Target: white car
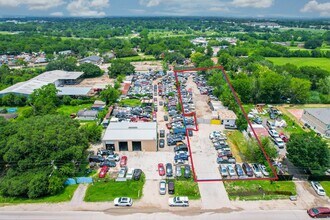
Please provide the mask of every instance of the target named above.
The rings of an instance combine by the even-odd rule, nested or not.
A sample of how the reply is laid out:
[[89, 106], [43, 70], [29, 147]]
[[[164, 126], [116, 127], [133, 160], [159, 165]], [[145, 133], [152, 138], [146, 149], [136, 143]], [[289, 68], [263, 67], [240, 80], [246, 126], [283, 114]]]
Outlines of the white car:
[[236, 175], [236, 173], [232, 165], [227, 165], [227, 169], [230, 176], [231, 177], [237, 176]]
[[166, 193], [166, 181], [165, 180], [161, 180], [159, 184], [159, 191], [160, 195], [165, 195]]
[[261, 171], [264, 176], [269, 176], [269, 172], [267, 172], [266, 167], [265, 165], [259, 164], [259, 167]]
[[181, 167], [182, 166], [178, 165], [177, 164], [175, 172], [175, 176], [178, 177], [182, 176]]
[[262, 177], [262, 173], [258, 165], [256, 164], [252, 164], [252, 169], [254, 174], [257, 178], [261, 178]]
[[118, 162], [120, 160], [120, 156], [117, 154], [111, 154], [113, 155], [109, 155], [106, 159], [110, 161], [114, 161]]
[[131, 198], [127, 197], [118, 197], [120, 198], [115, 198], [114, 201], [114, 205], [117, 206], [132, 206], [133, 202], [133, 200]]
[[276, 146], [277, 146], [281, 149], [283, 149], [285, 145], [284, 141], [279, 137], [278, 138], [274, 138], [274, 142]]
[[321, 196], [325, 196], [326, 195], [325, 191], [322, 186], [321, 186], [319, 182], [313, 181], [311, 181], [311, 184], [313, 188], [316, 192], [317, 194]]
[[188, 197], [175, 197], [173, 198], [169, 198], [169, 206], [173, 207], [176, 206], [186, 207], [189, 206], [189, 202]]
[[269, 134], [274, 138], [279, 138], [279, 135], [277, 131], [275, 130], [270, 129], [269, 131], [268, 129]]
[[134, 168], [130, 168], [130, 170], [129, 168], [126, 174], [126, 179], [130, 180], [131, 178], [132, 180], [133, 174], [135, 169]]

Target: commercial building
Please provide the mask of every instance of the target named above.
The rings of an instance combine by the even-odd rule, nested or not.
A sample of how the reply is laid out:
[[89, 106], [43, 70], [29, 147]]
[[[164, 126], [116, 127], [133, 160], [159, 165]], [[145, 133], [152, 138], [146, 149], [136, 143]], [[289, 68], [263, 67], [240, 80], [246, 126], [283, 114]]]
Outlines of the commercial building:
[[220, 121], [221, 119], [221, 124], [225, 125], [223, 126], [236, 127], [236, 123], [237, 117], [235, 113], [231, 110], [224, 109], [220, 109], [219, 111], [218, 109], [218, 114]]
[[62, 86], [67, 85], [71, 85], [75, 84], [79, 82], [80, 78], [83, 74], [83, 72], [70, 72], [59, 70], [53, 70], [55, 71], [51, 71], [45, 72], [27, 81], [18, 83], [7, 88], [1, 91], [0, 92], [0, 97], [4, 95], [12, 93], [15, 94], [21, 95], [28, 96], [33, 93], [33, 91], [40, 88], [45, 85], [52, 84], [59, 88], [58, 89], [62, 91], [65, 90], [65, 95], [70, 95], [67, 90], [68, 89], [63, 89]]
[[103, 144], [106, 149], [117, 151], [157, 151], [157, 122], [110, 122], [102, 139]]
[[309, 109], [304, 109], [304, 111], [301, 119], [303, 123], [307, 124], [312, 129], [319, 133], [325, 137], [330, 138], [330, 108], [307, 108]]

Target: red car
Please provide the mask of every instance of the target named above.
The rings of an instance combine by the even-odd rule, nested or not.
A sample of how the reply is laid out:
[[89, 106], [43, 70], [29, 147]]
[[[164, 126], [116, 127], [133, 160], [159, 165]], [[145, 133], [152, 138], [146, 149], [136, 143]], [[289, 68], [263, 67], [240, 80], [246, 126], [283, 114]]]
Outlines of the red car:
[[100, 171], [99, 176], [99, 178], [104, 178], [109, 170], [109, 167], [105, 166], [103, 166]]
[[312, 217], [315, 218], [329, 218], [330, 216], [330, 208], [324, 207], [314, 207], [316, 208], [312, 208], [308, 210], [307, 209], [307, 213]]
[[122, 167], [126, 166], [127, 162], [127, 156], [122, 156], [120, 160], [120, 167]]
[[279, 135], [279, 136], [286, 144], [289, 140], [289, 139], [285, 134], [281, 132]]
[[165, 171], [164, 166], [162, 163], [159, 163], [158, 166], [158, 171], [160, 176], [164, 176], [165, 175]]

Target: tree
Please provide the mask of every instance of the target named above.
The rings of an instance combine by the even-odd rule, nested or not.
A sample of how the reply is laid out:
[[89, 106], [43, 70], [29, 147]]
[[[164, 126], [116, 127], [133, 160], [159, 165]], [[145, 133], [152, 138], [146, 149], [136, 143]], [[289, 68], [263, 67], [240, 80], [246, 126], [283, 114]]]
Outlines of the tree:
[[309, 80], [297, 78], [292, 78], [290, 81], [290, 93], [288, 94], [291, 94], [291, 102], [295, 103], [299, 103], [302, 104], [307, 102], [308, 101], [309, 93], [311, 87], [311, 83]]
[[103, 90], [100, 94], [101, 99], [106, 102], [107, 105], [110, 105], [116, 102], [116, 101], [119, 97], [120, 96], [120, 92], [118, 90], [113, 87], [112, 86], [108, 85], [105, 90]]
[[30, 96], [30, 101], [29, 99], [30, 104], [33, 108], [34, 115], [42, 115], [51, 114], [56, 112], [56, 108], [59, 104], [59, 100], [57, 94], [57, 90], [54, 84], [43, 85], [40, 89], [35, 90]]
[[123, 75], [134, 73], [135, 71], [135, 67], [132, 65], [131, 65], [129, 61], [122, 60], [118, 59], [117, 59], [112, 62], [110, 67], [108, 68], [109, 72], [109, 76], [113, 78], [117, 77], [118, 75], [125, 74]]
[[80, 127], [80, 130], [84, 136], [88, 139], [89, 142], [94, 143], [95, 143], [101, 140], [102, 131], [102, 127], [97, 125], [98, 124], [93, 123], [93, 124], [88, 123]]
[[305, 169], [309, 169], [313, 172], [319, 173], [323, 173], [329, 167], [330, 159], [329, 161], [330, 156], [329, 149], [326, 142], [323, 140], [313, 132], [308, 132], [310, 133], [294, 134], [290, 135], [290, 140], [287, 144], [288, 159], [295, 165]]
[[318, 47], [322, 46], [322, 40], [320, 39], [309, 39], [311, 40], [307, 40], [305, 43], [304, 47], [307, 49], [314, 49]]
[[74, 71], [78, 69], [77, 64], [76, 66], [77, 61], [76, 59], [72, 57], [67, 57], [69, 58], [63, 58], [55, 60], [52, 61], [47, 64], [46, 69], [48, 71], [57, 70]]
[[86, 78], [97, 77], [102, 75], [102, 70], [96, 65], [89, 63], [84, 63], [80, 65], [79, 68], [80, 71], [84, 72], [83, 77]]
[[194, 66], [199, 66], [200, 63], [203, 62], [206, 58], [203, 54], [199, 52], [196, 52], [190, 55], [192, 56], [190, 57], [192, 62], [196, 65]]

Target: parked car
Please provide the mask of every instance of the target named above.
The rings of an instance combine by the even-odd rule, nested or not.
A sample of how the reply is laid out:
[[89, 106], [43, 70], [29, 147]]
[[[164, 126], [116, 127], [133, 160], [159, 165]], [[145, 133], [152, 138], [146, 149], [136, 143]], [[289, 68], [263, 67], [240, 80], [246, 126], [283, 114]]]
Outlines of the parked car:
[[275, 138], [279, 138], [279, 135], [277, 131], [275, 130], [270, 130], [272, 129], [268, 130], [268, 131], [271, 136], [271, 137]]
[[188, 160], [188, 156], [189, 157], [186, 153], [179, 153], [181, 154], [176, 154], [174, 158], [174, 161], [183, 160]]
[[164, 115], [164, 121], [168, 121], [168, 116], [166, 115]]
[[240, 177], [245, 175], [242, 167], [240, 164], [235, 164], [235, 169], [238, 176]]
[[269, 172], [267, 170], [265, 165], [259, 164], [259, 167], [261, 171], [264, 176], [269, 176]]
[[232, 165], [227, 165], [227, 168], [229, 176], [232, 177], [236, 176], [236, 173]]
[[243, 162], [242, 167], [244, 171], [248, 177], [252, 177], [253, 175], [253, 171], [251, 167], [248, 163], [244, 163]]
[[166, 180], [161, 180], [159, 184], [159, 191], [160, 195], [165, 195], [166, 193]]
[[133, 178], [133, 174], [135, 169], [134, 168], [130, 168], [130, 170], [129, 168], [126, 174], [126, 179], [130, 180], [131, 179]]
[[315, 181], [311, 181], [311, 184], [316, 193], [321, 196], [325, 196], [326, 194], [325, 190], [323, 188], [319, 182]]
[[188, 197], [181, 197], [177, 196], [179, 197], [169, 198], [169, 206], [173, 207], [176, 206], [185, 207], [189, 206], [189, 202]]
[[162, 163], [159, 163], [158, 166], [158, 171], [160, 176], [164, 176], [165, 175], [165, 171], [164, 166]]
[[110, 150], [103, 149], [99, 149], [101, 150], [98, 150], [97, 155], [103, 156], [107, 156], [113, 154], [114, 154], [114, 152]]
[[278, 148], [283, 149], [285, 146], [284, 142], [279, 136], [278, 138], [274, 138], [274, 142], [277, 147], [278, 145]]
[[276, 128], [275, 123], [270, 121], [267, 121], [266, 126], [267, 124], [268, 129], [273, 130], [277, 129]]
[[224, 165], [219, 165], [219, 170], [222, 177], [222, 178], [226, 178], [228, 175], [227, 167]]
[[136, 180], [140, 180], [140, 178], [142, 174], [142, 170], [140, 169], [135, 169], [133, 175], [133, 179]]
[[173, 176], [173, 172], [172, 165], [171, 163], [167, 163], [166, 166], [166, 176], [168, 177], [172, 177]]
[[188, 134], [191, 138], [193, 135], [193, 131], [192, 130], [188, 130]]
[[160, 139], [159, 142], [159, 146], [160, 148], [164, 148], [165, 146], [165, 140], [164, 139]]
[[106, 160], [110, 161], [114, 161], [118, 162], [120, 160], [120, 156], [117, 154], [109, 154], [111, 155], [107, 156]]
[[314, 207], [316, 208], [312, 208], [308, 210], [307, 211], [308, 215], [313, 218], [330, 218], [330, 208], [326, 207]]
[[253, 119], [253, 122], [257, 124], [262, 124], [263, 120], [259, 117], [257, 117]]
[[276, 115], [273, 113], [269, 113], [269, 115], [270, 119], [274, 119], [272, 120], [276, 119]]
[[191, 176], [191, 170], [189, 165], [185, 165], [184, 168], [184, 177], [186, 178], [190, 178]]
[[103, 166], [100, 171], [99, 174], [99, 178], [104, 178], [109, 170], [109, 167], [105, 166]]
[[119, 172], [118, 174], [118, 178], [124, 178], [126, 174], [127, 170], [127, 169], [126, 165], [125, 167], [122, 167]]
[[90, 156], [89, 157], [89, 162], [94, 162], [99, 163], [104, 161], [105, 160], [102, 156], [96, 155], [92, 155]]
[[165, 137], [165, 130], [160, 130], [160, 137], [163, 138]]
[[170, 194], [174, 194], [175, 192], [175, 185], [173, 181], [171, 179], [168, 183], [168, 193]]
[[262, 177], [262, 173], [258, 165], [259, 164], [252, 164], [252, 169], [254, 174], [257, 178], [261, 178]]
[[122, 167], [126, 166], [127, 162], [127, 156], [122, 156], [120, 160], [120, 166]]
[[132, 206], [133, 202], [133, 200], [131, 198], [127, 197], [118, 197], [120, 198], [115, 198], [114, 201], [114, 205], [117, 206]]
[[181, 145], [174, 147], [174, 150], [175, 152], [184, 151], [188, 152], [188, 149], [186, 145], [184, 144], [185, 145]]
[[233, 157], [229, 157], [225, 156], [223, 157], [218, 157], [216, 161], [218, 164], [234, 164], [236, 163], [236, 159]]
[[116, 167], [116, 163], [113, 161], [105, 160], [105, 161], [100, 163], [100, 167], [106, 166], [109, 167]]
[[286, 144], [289, 140], [289, 139], [285, 134], [281, 132], [280, 134], [279, 132], [279, 136]]
[[181, 177], [182, 176], [181, 167], [182, 166], [178, 165], [176, 166], [175, 175], [177, 177]]

